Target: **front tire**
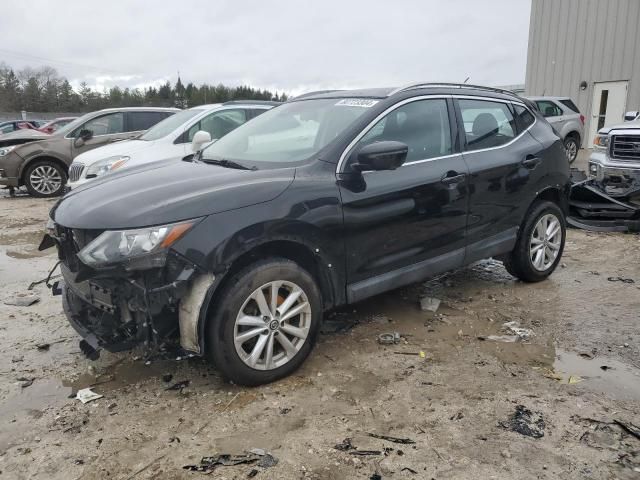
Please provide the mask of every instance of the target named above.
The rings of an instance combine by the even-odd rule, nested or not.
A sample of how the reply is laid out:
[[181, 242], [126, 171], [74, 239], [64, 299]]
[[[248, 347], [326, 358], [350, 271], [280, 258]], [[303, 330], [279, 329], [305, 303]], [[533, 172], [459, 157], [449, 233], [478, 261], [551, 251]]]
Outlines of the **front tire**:
[[292, 373], [304, 362], [315, 344], [322, 316], [322, 303], [320, 290], [313, 277], [296, 263], [286, 259], [273, 258], [255, 263], [235, 274], [217, 296], [218, 300], [208, 324], [207, 338], [208, 342], [208, 354], [224, 377], [239, 385], [254, 386], [275, 381]]
[[578, 154], [579, 146], [578, 141], [575, 137], [571, 136], [566, 138], [564, 142], [566, 153], [567, 159], [570, 165], [576, 160]]
[[537, 201], [532, 207], [525, 220], [514, 249], [504, 261], [504, 266], [510, 274], [526, 282], [538, 282], [547, 278], [556, 268], [561, 259], [566, 239], [566, 227], [565, 216], [558, 205], [549, 201]]
[[58, 196], [62, 194], [67, 180], [67, 176], [66, 172], [58, 163], [48, 160], [40, 160], [32, 163], [27, 169], [24, 176], [24, 182], [27, 189], [32, 196], [43, 198], [49, 198]]

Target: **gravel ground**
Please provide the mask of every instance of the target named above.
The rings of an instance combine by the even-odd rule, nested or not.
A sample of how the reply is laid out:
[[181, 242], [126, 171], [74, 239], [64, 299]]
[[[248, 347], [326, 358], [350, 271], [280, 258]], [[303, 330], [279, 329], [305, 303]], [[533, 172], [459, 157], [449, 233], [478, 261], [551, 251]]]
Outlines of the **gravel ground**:
[[[66, 322], [59, 297], [52, 297], [42, 284], [32, 288], [40, 301], [30, 306], [11, 306], [4, 303], [25, 292], [30, 283], [44, 278], [57, 259], [53, 251], [37, 252], [47, 212], [54, 202], [1, 193], [0, 204], [0, 468], [0, 478], [93, 479], [197, 478], [202, 474], [183, 469], [184, 465], [198, 465], [202, 457], [223, 453], [239, 455], [258, 447], [279, 460], [273, 467], [265, 456], [249, 457], [251, 463], [217, 467], [212, 478], [315, 479], [485, 479], [640, 479], [640, 439], [618, 424], [640, 426], [640, 236], [569, 231], [562, 267], [548, 280], [534, 286], [513, 280], [499, 262], [488, 260], [428, 282], [384, 294], [326, 316], [325, 330], [310, 358], [300, 370], [287, 379], [259, 388], [241, 388], [223, 382], [217, 372], [200, 359], [164, 359], [145, 364], [139, 353], [105, 354], [93, 363], [79, 352], [77, 335]], [[104, 397], [84, 405], [72, 397], [78, 389], [90, 386]], [[425, 294], [443, 300], [436, 314], [421, 311], [419, 301]], [[395, 331], [403, 335], [398, 345], [382, 346], [375, 341], [380, 333]], [[403, 443], [372, 437], [370, 433], [401, 438], [416, 443]], [[190, 380], [186, 388], [167, 391], [167, 387], [181, 380]], [[608, 277], [631, 279], [636, 283], [609, 281]]]

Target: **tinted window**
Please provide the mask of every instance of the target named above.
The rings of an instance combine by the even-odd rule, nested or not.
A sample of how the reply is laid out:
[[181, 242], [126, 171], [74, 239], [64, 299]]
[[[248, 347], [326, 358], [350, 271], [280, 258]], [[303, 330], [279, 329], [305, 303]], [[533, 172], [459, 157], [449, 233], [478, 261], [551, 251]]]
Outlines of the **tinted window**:
[[122, 112], [117, 112], [98, 117], [88, 121], [80, 128], [90, 130], [93, 134], [93, 136], [122, 133], [124, 129], [124, 116]]
[[151, 111], [147, 112], [142, 111], [138, 112], [128, 112], [128, 126], [127, 131], [139, 131], [146, 130], [153, 126], [168, 116], [169, 112], [159, 112]]
[[191, 142], [196, 132], [200, 130], [206, 131], [210, 134], [212, 139], [219, 139], [239, 126], [246, 122], [246, 115], [244, 110], [226, 110], [219, 111], [205, 117], [191, 127], [188, 131], [186, 141]]
[[578, 108], [572, 100], [568, 99], [564, 100], [560, 100], [560, 103], [567, 107], [571, 110], [576, 113], [580, 113], [579, 109]]
[[193, 117], [203, 112], [199, 109], [191, 109], [189, 110], [184, 110], [168, 117], [152, 127], [139, 138], [141, 140], [146, 140], [151, 141], [160, 139], [168, 135], [181, 126]]
[[406, 162], [421, 160], [451, 154], [452, 150], [451, 136], [447, 106], [445, 99], [434, 99], [411, 102], [392, 111], [376, 123], [355, 146], [354, 151], [365, 145], [381, 141], [397, 141], [406, 144], [409, 149]]
[[459, 105], [463, 119], [467, 148], [467, 150], [475, 150], [499, 146], [509, 142], [515, 137], [516, 128], [514, 119], [508, 105], [504, 103], [480, 100], [459, 100]]
[[534, 115], [527, 109], [519, 105], [514, 105], [516, 116], [516, 121], [520, 132], [525, 130], [534, 123], [535, 119]]
[[249, 118], [254, 118], [266, 112], [269, 109], [250, 109], [248, 110], [247, 110], [249, 114]]
[[560, 107], [554, 103], [550, 101], [540, 100], [542, 101], [535, 101], [540, 111], [543, 115], [545, 117], [561, 116], [563, 113]]

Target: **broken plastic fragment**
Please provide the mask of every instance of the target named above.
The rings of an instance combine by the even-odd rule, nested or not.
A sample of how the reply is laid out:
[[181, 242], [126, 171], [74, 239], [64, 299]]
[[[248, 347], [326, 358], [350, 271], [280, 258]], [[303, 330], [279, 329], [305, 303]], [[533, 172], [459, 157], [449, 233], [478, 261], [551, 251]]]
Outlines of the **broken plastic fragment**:
[[435, 313], [438, 309], [441, 302], [441, 300], [433, 297], [424, 297], [420, 299], [420, 305], [422, 310], [431, 312]]
[[77, 391], [76, 398], [84, 404], [104, 397], [103, 396], [94, 392], [89, 388], [85, 388]]

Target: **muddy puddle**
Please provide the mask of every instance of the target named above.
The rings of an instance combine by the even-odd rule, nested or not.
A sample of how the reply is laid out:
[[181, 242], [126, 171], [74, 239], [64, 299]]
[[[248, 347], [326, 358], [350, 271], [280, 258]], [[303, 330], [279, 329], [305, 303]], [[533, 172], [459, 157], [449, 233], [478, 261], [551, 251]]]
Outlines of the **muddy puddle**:
[[558, 375], [558, 381], [565, 383], [574, 383], [581, 388], [600, 393], [617, 400], [640, 400], [640, 370], [634, 367], [610, 358], [597, 356], [592, 357], [558, 349], [553, 366], [554, 373]]

